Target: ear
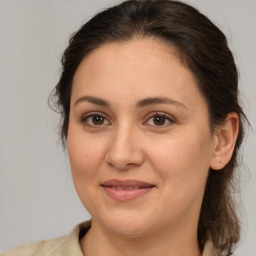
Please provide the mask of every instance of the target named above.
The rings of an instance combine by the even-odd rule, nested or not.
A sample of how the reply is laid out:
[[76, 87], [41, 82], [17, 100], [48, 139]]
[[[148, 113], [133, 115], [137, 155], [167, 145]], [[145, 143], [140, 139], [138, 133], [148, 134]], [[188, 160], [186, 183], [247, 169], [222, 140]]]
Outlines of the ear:
[[219, 170], [223, 168], [230, 160], [232, 156], [235, 145], [237, 139], [239, 128], [239, 118], [237, 114], [238, 113], [232, 112], [227, 115], [227, 116], [223, 124], [217, 127], [215, 131], [214, 138], [213, 152], [212, 157], [210, 163], [210, 168], [211, 168], [215, 170]]

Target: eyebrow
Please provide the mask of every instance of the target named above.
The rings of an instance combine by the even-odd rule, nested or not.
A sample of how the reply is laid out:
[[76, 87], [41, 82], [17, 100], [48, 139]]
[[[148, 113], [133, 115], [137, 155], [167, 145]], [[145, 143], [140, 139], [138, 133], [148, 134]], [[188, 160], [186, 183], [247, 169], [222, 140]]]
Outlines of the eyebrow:
[[184, 104], [178, 101], [165, 97], [148, 97], [150, 98], [143, 99], [137, 102], [136, 107], [141, 108], [147, 106], [158, 104], [172, 104], [176, 105], [180, 107], [187, 108]]
[[[187, 106], [180, 102], [166, 97], [150, 97], [141, 100], [136, 103], [136, 107], [138, 108], [142, 108], [147, 106], [159, 104], [173, 104], [179, 106], [177, 107], [182, 107], [187, 109]], [[75, 101], [74, 106], [75, 106], [79, 103], [84, 102], [88, 102], [93, 104], [105, 107], [110, 107], [110, 103], [107, 101], [103, 99], [97, 97], [91, 96], [82, 96]]]
[[87, 102], [97, 105], [106, 107], [110, 107], [110, 105], [107, 101], [100, 98], [95, 97], [91, 96], [83, 96], [79, 98], [75, 101], [74, 106], [75, 106], [79, 103], [83, 102]]

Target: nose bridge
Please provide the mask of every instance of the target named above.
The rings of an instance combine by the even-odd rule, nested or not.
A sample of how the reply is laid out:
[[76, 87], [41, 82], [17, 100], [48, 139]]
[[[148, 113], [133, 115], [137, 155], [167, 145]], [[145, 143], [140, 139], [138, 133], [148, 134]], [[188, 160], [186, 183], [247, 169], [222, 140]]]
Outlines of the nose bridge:
[[143, 160], [143, 155], [141, 150], [137, 142], [137, 137], [139, 132], [134, 125], [130, 124], [128, 122], [124, 122], [118, 126], [114, 129], [113, 135], [107, 155], [107, 162], [119, 169], [125, 169], [129, 167], [141, 164]]
[[132, 146], [128, 144], [130, 142], [131, 144], [132, 140], [132, 136], [133, 138], [135, 136], [134, 131], [134, 127], [127, 122], [124, 122], [124, 123], [117, 126], [116, 129], [114, 136], [113, 143], [115, 146], [128, 150], [128, 147]]

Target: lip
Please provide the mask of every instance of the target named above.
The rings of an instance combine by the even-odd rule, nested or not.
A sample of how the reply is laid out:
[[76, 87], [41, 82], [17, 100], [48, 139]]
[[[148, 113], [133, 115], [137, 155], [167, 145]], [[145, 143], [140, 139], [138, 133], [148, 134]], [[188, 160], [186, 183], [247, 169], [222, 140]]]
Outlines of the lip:
[[136, 199], [148, 193], [154, 189], [155, 185], [149, 183], [136, 180], [121, 180], [114, 179], [106, 181], [102, 184], [101, 185], [108, 196], [115, 200], [125, 202], [123, 201], [128, 201]]
[[154, 186], [156, 185], [145, 182], [137, 180], [133, 180], [129, 179], [130, 180], [126, 180], [110, 179], [112, 180], [108, 180], [101, 184], [102, 186], [111, 187], [137, 187], [141, 188], [156, 187]]

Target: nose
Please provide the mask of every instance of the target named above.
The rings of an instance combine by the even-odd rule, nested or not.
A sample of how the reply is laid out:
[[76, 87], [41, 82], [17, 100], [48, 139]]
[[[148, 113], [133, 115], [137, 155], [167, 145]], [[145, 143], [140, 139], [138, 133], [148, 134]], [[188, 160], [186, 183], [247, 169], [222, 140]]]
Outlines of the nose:
[[139, 139], [139, 131], [134, 131], [137, 129], [126, 126], [125, 128], [124, 126], [116, 129], [110, 142], [110, 145], [106, 154], [106, 159], [107, 163], [117, 169], [124, 170], [141, 165], [144, 160], [143, 152], [140, 146]]

